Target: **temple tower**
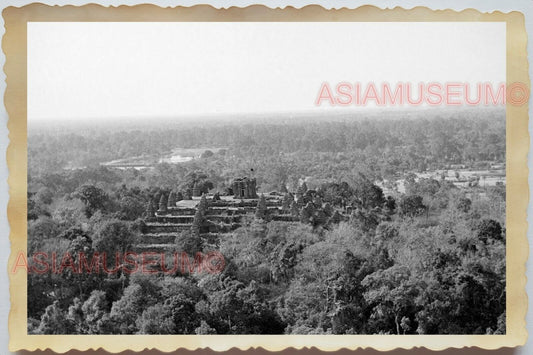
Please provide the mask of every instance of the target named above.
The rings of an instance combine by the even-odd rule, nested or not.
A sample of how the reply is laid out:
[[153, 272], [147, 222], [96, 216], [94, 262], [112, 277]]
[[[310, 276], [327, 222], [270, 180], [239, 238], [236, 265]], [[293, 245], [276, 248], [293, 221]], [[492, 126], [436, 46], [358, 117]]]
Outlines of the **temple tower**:
[[242, 178], [238, 178], [233, 180], [232, 187], [234, 198], [239, 199], [250, 199], [257, 198], [256, 189], [256, 179], [254, 178], [251, 179], [247, 177]]
[[199, 197], [203, 194], [202, 193], [196, 181], [193, 186], [192, 192], [192, 196], [195, 197]]

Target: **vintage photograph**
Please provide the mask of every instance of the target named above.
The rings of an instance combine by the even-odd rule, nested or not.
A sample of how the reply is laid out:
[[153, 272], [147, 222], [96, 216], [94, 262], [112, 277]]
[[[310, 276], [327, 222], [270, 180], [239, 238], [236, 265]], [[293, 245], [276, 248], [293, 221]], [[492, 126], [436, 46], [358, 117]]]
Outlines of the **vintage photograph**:
[[27, 234], [27, 334], [32, 335], [73, 334], [82, 335], [131, 334], [230, 335], [253, 334], [302, 335], [347, 334], [416, 335], [505, 335], [506, 329], [506, 113], [505, 109], [506, 55], [505, 22], [346, 22], [340, 23], [238, 22], [125, 23], [113, 22], [29, 22], [28, 29]]

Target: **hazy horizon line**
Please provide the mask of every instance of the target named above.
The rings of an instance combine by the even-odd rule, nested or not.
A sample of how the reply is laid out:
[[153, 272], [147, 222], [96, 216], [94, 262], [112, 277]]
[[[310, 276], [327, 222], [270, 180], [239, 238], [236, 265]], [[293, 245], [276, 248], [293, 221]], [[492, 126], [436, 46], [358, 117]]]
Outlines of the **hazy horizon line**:
[[250, 119], [274, 119], [274, 120], [311, 118], [318, 119], [322, 118], [326, 119], [334, 117], [347, 119], [347, 116], [353, 116], [350, 118], [366, 118], [364, 117], [355, 117], [360, 115], [371, 116], [382, 114], [392, 115], [427, 112], [442, 113], [449, 113], [466, 111], [470, 112], [477, 111], [505, 111], [505, 107], [493, 106], [422, 107], [415, 107], [368, 107], [352, 109], [348, 110], [344, 109], [333, 109], [329, 110], [325, 109], [298, 111], [294, 112], [288, 111], [262, 112], [234, 113], [213, 113], [186, 115], [164, 115], [152, 116], [148, 115], [130, 116], [103, 116], [97, 117], [55, 118], [57, 117], [27, 119], [28, 124], [65, 123], [80, 123], [107, 124], [131, 122], [139, 122], [147, 120], [184, 122], [195, 121], [197, 124], [199, 119], [205, 123], [215, 120], [223, 122], [240, 121]]

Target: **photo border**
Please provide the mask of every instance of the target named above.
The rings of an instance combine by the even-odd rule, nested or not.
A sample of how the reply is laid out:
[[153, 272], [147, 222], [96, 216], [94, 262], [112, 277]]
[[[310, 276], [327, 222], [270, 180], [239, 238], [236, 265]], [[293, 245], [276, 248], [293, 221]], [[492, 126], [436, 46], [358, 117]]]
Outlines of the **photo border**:
[[64, 352], [72, 349], [83, 350], [102, 348], [111, 352], [152, 349], [168, 352], [181, 348], [191, 350], [208, 347], [218, 352], [235, 347], [243, 350], [252, 347], [261, 347], [272, 352], [292, 347], [297, 349], [315, 347], [321, 350], [333, 351], [343, 348], [352, 349], [368, 347], [382, 351], [400, 348], [424, 347], [431, 350], [442, 350], [446, 348], [476, 347], [490, 349], [523, 345], [527, 338], [525, 317], [527, 308], [525, 266], [529, 251], [527, 239], [527, 208], [529, 195], [527, 157], [529, 146], [528, 121], [528, 105], [506, 107], [506, 193], [506, 335], [500, 335], [27, 335], [27, 274], [22, 270], [12, 272], [20, 253], [26, 253], [27, 245], [27, 22], [159, 22], [172, 21], [320, 22], [356, 21], [367, 22], [454, 22], [472, 21], [506, 22], [506, 83], [521, 82], [530, 88], [526, 47], [527, 39], [523, 14], [515, 11], [508, 13], [497, 12], [483, 13], [470, 8], [459, 12], [452, 10], [432, 10], [424, 7], [383, 9], [368, 5], [353, 9], [328, 10], [318, 5], [311, 5], [298, 9], [291, 7], [272, 9], [262, 5], [255, 5], [242, 8], [217, 9], [209, 5], [167, 8], [147, 4], [132, 6], [107, 7], [95, 4], [79, 6], [50, 6], [36, 3], [20, 7], [9, 7], [3, 10], [6, 31], [1, 44], [6, 57], [4, 69], [7, 85], [4, 100], [9, 119], [8, 124], [10, 144], [7, 150], [8, 180], [10, 198], [8, 204], [11, 250], [8, 266], [10, 284], [9, 347], [10, 351], [23, 350], [50, 349], [57, 352]]

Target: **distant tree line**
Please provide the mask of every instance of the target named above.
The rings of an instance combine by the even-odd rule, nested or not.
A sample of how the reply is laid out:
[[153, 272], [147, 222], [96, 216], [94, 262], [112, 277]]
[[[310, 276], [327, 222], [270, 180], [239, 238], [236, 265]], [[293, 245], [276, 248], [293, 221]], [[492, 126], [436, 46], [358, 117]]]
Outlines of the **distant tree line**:
[[[45, 172], [56, 172], [65, 167], [92, 167], [106, 161], [144, 155], [161, 155], [169, 152], [174, 148], [227, 147], [218, 154], [212, 152], [202, 155], [202, 161], [217, 160], [217, 164], [225, 164], [227, 169], [249, 171], [250, 167], [263, 167], [266, 163], [272, 175], [278, 174], [281, 181], [288, 170], [295, 170], [301, 175], [302, 171], [311, 176], [338, 177], [352, 165], [370, 177], [387, 177], [407, 171], [433, 169], [451, 164], [463, 164], [475, 167], [486, 167], [488, 161], [504, 162], [505, 156], [505, 118], [503, 114], [488, 111], [483, 117], [459, 113], [456, 117], [433, 117], [425, 119], [423, 115], [415, 119], [381, 119], [338, 122], [248, 123], [232, 123], [212, 125], [192, 124], [174, 129], [148, 128], [144, 130], [95, 130], [83, 131], [73, 128], [62, 133], [43, 131], [30, 131], [28, 142], [29, 172], [33, 175]], [[217, 155], [225, 157], [222, 163]]]

